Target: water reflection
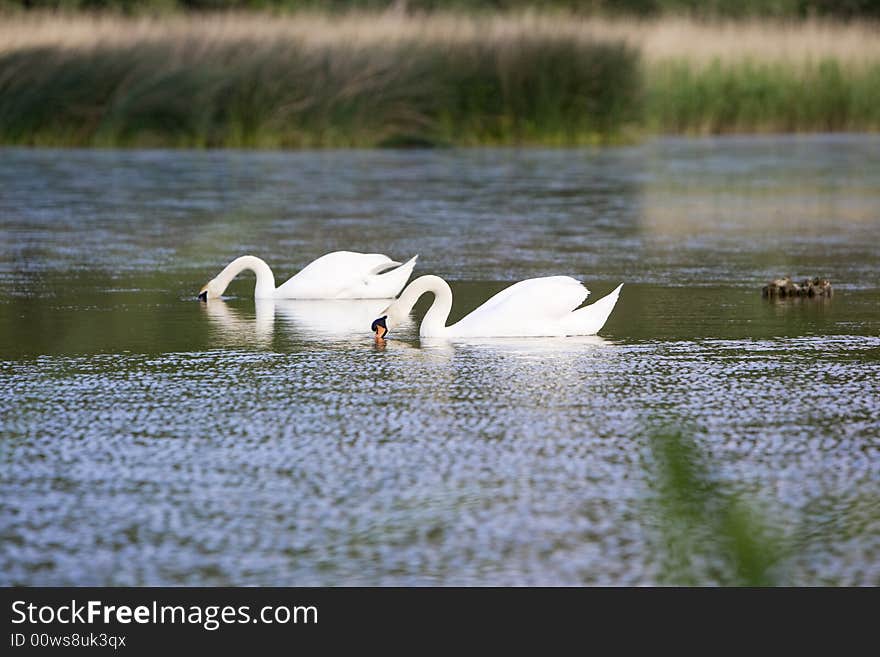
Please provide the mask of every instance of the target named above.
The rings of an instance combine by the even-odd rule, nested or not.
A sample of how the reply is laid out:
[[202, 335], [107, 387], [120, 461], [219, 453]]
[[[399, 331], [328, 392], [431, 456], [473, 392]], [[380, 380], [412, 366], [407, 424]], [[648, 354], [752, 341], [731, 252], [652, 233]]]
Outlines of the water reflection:
[[322, 300], [262, 299], [254, 300], [253, 315], [249, 314], [246, 310], [232, 307], [222, 299], [213, 299], [201, 303], [205, 314], [213, 326], [216, 343], [220, 345], [270, 347], [277, 330], [299, 339], [316, 340], [362, 339], [370, 335], [369, 325], [391, 301], [387, 299], [353, 300]]
[[876, 139], [851, 135], [827, 135], [806, 139], [798, 137], [739, 137], [699, 140], [663, 139], [646, 159], [646, 179], [641, 191], [642, 208], [638, 216], [640, 264], [656, 270], [668, 284], [736, 284], [742, 281], [757, 285], [783, 274], [830, 277], [837, 283], [868, 288], [875, 286], [876, 251], [880, 189], [875, 182], [880, 172]]
[[255, 300], [255, 310], [253, 318], [247, 317], [242, 313], [229, 307], [226, 302], [221, 299], [209, 299], [208, 301], [198, 303], [214, 328], [210, 338], [211, 342], [218, 346], [234, 346], [251, 345], [266, 348], [271, 347], [274, 333], [275, 313], [274, 300]]
[[315, 339], [328, 338], [343, 338], [347, 337], [360, 338], [371, 335], [369, 328], [371, 323], [390, 303], [390, 299], [370, 299], [366, 300], [274, 300], [277, 315], [302, 336]]
[[585, 336], [553, 337], [478, 337], [448, 339], [444, 338], [420, 338], [421, 346], [434, 349], [439, 348], [443, 345], [453, 345], [498, 353], [503, 353], [526, 356], [558, 357], [562, 358], [569, 357], [582, 353], [585, 349], [601, 347], [613, 347], [614, 342], [597, 335]]

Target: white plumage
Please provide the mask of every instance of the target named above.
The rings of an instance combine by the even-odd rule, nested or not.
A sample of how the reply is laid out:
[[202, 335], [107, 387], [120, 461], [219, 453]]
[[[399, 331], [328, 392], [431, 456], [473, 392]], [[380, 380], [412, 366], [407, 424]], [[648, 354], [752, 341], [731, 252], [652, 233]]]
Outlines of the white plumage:
[[430, 292], [434, 294], [434, 301], [422, 321], [419, 335], [426, 337], [510, 337], [594, 335], [603, 327], [617, 302], [622, 284], [605, 297], [583, 308], [578, 308], [590, 293], [577, 279], [565, 276], [558, 276], [530, 279], [514, 284], [498, 293], [452, 326], [445, 326], [452, 306], [452, 293], [448, 283], [436, 276], [422, 276], [410, 283], [401, 294], [383, 313], [388, 331], [399, 325], [409, 314], [416, 301], [424, 294]]
[[256, 273], [255, 298], [260, 299], [379, 299], [396, 297], [411, 275], [418, 255], [401, 265], [382, 254], [366, 254], [344, 251], [328, 253], [315, 260], [276, 289], [274, 275], [268, 265], [261, 259], [251, 255], [242, 256], [233, 261], [199, 291], [199, 299], [219, 298], [233, 279], [242, 271], [250, 270]]

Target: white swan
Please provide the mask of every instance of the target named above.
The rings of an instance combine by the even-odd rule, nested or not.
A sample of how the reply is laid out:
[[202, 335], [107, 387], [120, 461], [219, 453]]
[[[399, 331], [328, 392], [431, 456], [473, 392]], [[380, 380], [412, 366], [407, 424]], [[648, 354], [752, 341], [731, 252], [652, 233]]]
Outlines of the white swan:
[[[418, 256], [412, 258], [402, 265], [381, 254], [368, 254], [340, 251], [327, 254], [318, 258], [276, 289], [273, 274], [267, 263], [258, 257], [247, 255], [235, 259], [199, 291], [198, 298], [203, 301], [220, 297], [234, 278], [243, 271], [250, 270], [257, 274], [254, 295], [256, 299], [370, 299], [393, 298], [398, 294], [410, 277]], [[384, 271], [396, 266], [392, 271]]]
[[452, 288], [440, 277], [429, 275], [417, 278], [405, 288], [401, 295], [373, 323], [371, 328], [379, 339], [405, 319], [418, 299], [427, 292], [434, 293], [434, 301], [422, 320], [420, 331], [421, 337], [510, 337], [594, 335], [604, 326], [617, 301], [622, 284], [606, 296], [586, 307], [577, 309], [590, 293], [577, 279], [565, 276], [558, 276], [529, 279], [515, 284], [501, 291], [452, 326], [445, 326], [452, 307]]

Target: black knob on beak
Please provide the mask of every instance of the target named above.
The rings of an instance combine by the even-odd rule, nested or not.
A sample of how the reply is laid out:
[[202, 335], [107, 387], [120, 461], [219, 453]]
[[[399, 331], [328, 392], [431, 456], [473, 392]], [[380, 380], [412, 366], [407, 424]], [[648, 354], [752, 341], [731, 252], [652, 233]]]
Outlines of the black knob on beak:
[[[384, 337], [388, 332], [386, 324], [387, 315], [373, 321], [371, 325], [371, 330], [375, 333], [379, 334], [379, 337]], [[379, 330], [380, 326], [382, 330], [380, 334]]]
[[206, 302], [207, 300], [207, 292], [206, 290], [201, 292], [198, 295], [198, 300]]

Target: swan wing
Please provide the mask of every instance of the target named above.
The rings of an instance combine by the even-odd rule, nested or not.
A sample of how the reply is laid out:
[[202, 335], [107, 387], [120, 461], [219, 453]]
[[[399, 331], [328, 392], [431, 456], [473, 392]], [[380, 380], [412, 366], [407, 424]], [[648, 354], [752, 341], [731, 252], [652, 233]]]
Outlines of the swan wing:
[[616, 304], [623, 284], [620, 284], [610, 293], [587, 306], [580, 308], [569, 314], [563, 319], [563, 324], [566, 334], [575, 335], [593, 335], [603, 328]]
[[502, 290], [457, 323], [449, 327], [450, 335], [463, 337], [496, 336], [555, 335], [561, 332], [561, 325], [565, 318], [587, 298], [589, 291], [576, 279], [564, 275], [524, 280]]
[[[320, 299], [361, 298], [388, 298], [397, 294], [399, 288], [392, 291], [388, 289], [389, 285], [376, 284], [388, 280], [383, 272], [400, 264], [381, 254], [367, 254], [344, 251], [339, 251], [324, 255], [309, 264], [277, 289], [275, 294], [276, 298]], [[414, 258], [409, 269], [410, 273], [415, 262]], [[406, 280], [400, 283], [401, 288]]]

